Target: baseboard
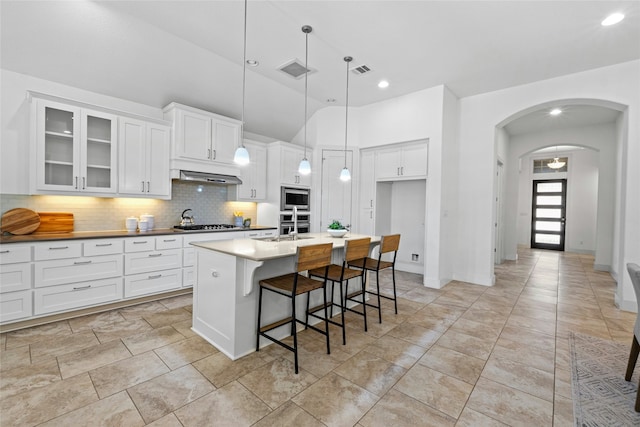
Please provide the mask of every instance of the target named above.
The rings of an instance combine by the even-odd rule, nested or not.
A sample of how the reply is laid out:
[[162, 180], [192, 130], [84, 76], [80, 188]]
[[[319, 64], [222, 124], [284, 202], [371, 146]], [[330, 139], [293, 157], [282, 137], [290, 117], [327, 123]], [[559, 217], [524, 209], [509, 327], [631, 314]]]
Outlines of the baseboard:
[[610, 265], [598, 264], [593, 264], [593, 269], [597, 271], [611, 272], [611, 267]]
[[485, 286], [493, 286], [495, 282], [495, 275], [492, 274], [488, 276], [472, 276], [456, 275], [454, 274], [453, 280], [474, 284]]
[[590, 250], [574, 248], [565, 248], [565, 252], [576, 253], [578, 254], [591, 255], [595, 256], [595, 250]]
[[422, 264], [411, 263], [401, 262], [396, 262], [395, 266], [396, 270], [406, 272], [418, 274], [423, 274], [424, 272], [424, 265]]
[[440, 289], [450, 282], [450, 279], [446, 279], [430, 278], [424, 277], [423, 283], [425, 287], [427, 287], [435, 289]]

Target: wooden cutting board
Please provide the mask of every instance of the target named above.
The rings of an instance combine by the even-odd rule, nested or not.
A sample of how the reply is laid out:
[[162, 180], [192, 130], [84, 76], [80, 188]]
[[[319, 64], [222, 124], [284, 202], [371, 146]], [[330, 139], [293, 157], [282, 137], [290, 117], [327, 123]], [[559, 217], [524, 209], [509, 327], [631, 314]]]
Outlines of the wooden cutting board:
[[40, 226], [36, 229], [35, 233], [55, 233], [74, 232], [74, 213], [56, 212], [39, 212], [40, 222]]
[[8, 232], [15, 235], [22, 235], [34, 232], [40, 226], [40, 217], [35, 211], [24, 208], [16, 208], [5, 212], [2, 216], [1, 221], [1, 232]]

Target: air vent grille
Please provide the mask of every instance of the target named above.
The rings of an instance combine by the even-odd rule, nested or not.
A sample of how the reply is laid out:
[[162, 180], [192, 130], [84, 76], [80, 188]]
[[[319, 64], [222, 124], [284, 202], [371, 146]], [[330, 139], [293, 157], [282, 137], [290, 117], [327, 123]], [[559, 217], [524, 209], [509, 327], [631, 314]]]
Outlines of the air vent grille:
[[360, 65], [351, 69], [352, 72], [357, 75], [363, 75], [363, 74], [371, 72], [373, 70], [367, 65], [364, 64]]
[[285, 63], [278, 67], [278, 70], [282, 72], [295, 79], [299, 79], [304, 76], [306, 70], [310, 74], [315, 73], [313, 72], [317, 71], [311, 68], [307, 69], [302, 62], [296, 59], [294, 59]]

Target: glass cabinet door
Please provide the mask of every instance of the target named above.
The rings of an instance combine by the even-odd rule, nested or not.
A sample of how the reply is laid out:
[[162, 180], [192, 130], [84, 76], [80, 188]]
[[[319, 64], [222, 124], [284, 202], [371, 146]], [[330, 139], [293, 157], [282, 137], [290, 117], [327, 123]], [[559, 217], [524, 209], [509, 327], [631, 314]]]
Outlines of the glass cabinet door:
[[83, 140], [81, 157], [82, 161], [80, 191], [99, 192], [115, 192], [116, 177], [115, 173], [116, 157], [115, 145], [116, 131], [116, 117], [99, 112], [83, 111], [82, 130]]

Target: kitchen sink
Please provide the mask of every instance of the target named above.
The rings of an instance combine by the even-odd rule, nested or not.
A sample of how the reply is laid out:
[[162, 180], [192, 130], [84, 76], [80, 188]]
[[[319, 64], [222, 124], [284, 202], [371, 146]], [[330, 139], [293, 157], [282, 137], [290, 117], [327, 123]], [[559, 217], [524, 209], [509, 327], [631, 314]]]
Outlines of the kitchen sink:
[[[267, 242], [274, 242], [293, 241], [293, 237], [286, 235], [282, 235], [284, 236], [274, 236], [262, 237], [252, 238], [253, 240], [257, 240]], [[303, 240], [312, 239], [315, 237], [302, 236], [298, 236], [296, 240]]]

